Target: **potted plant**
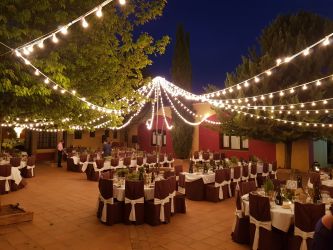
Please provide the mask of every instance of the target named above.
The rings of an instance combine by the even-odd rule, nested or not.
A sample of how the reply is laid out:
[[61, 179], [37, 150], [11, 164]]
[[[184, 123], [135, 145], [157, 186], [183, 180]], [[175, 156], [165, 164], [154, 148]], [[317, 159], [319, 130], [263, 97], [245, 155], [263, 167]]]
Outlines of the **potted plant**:
[[230, 158], [231, 167], [236, 167], [237, 166], [239, 161], [237, 157], [233, 156]]
[[273, 199], [274, 191], [274, 185], [271, 179], [269, 178], [267, 179], [266, 179], [263, 186], [264, 186], [265, 195], [270, 197], [271, 201]]

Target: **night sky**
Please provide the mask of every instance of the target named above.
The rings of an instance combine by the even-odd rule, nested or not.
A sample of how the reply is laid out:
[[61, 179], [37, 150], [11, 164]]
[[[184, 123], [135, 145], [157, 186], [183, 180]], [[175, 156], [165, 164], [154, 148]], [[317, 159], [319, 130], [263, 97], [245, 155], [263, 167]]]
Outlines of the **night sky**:
[[154, 59], [154, 65], [150, 67], [150, 72], [154, 75], [159, 75], [171, 80], [170, 73], [173, 50], [176, 28], [178, 23], [183, 23], [187, 32], [190, 32], [191, 40], [191, 57], [193, 76], [193, 88], [194, 92], [199, 93], [203, 92], [203, 86], [209, 84], [213, 84], [222, 88], [224, 83], [226, 72], [232, 72], [241, 61], [241, 56], [247, 54], [248, 48], [254, 45], [261, 32], [261, 30], [274, 20], [279, 14], [295, 13], [301, 10], [314, 12], [323, 16], [333, 19], [333, 0], [209, 0], [168, 0], [163, 16], [145, 26], [144, 30], [148, 32], [157, 38], [163, 35], [169, 35], [172, 40], [165, 54]]

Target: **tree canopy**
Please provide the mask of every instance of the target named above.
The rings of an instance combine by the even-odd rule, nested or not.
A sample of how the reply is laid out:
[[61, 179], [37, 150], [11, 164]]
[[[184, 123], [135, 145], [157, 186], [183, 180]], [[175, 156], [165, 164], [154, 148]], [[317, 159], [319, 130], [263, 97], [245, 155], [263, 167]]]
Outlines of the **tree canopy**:
[[[70, 27], [68, 35], [59, 37], [59, 44], [54, 44], [50, 41], [45, 41], [45, 49], [35, 49], [28, 59], [64, 88], [77, 90], [78, 95], [97, 105], [109, 108], [122, 108], [126, 111], [128, 107], [127, 101], [119, 102], [120, 97], [141, 100], [142, 98], [134, 91], [148, 82], [151, 78], [143, 76], [142, 72], [147, 66], [152, 64], [152, 57], [163, 53], [169, 41], [167, 35], [156, 40], [143, 30], [143, 25], [161, 15], [166, 3], [165, 0], [133, 0], [127, 1], [126, 6], [120, 6], [116, 0], [103, 8], [103, 17], [97, 18], [94, 14], [86, 18], [89, 26], [86, 30], [78, 23]], [[100, 112], [88, 110], [88, 106], [68, 95], [62, 95], [53, 91], [42, 82], [43, 78], [34, 76], [30, 69], [17, 59], [12, 51], [8, 52], [8, 48], [0, 47], [0, 121], [7, 117], [22, 117], [51, 119], [60, 124], [63, 118], [70, 117], [73, 124], [83, 124], [88, 120], [101, 116]], [[71, 21], [101, 3], [99, 0], [88, 0], [84, 1], [74, 0], [69, 1], [33, 0], [2, 0], [0, 4], [0, 41], [12, 48], [20, 46]], [[118, 124], [123, 119], [109, 114], [107, 119], [112, 119], [110, 126]]]
[[[228, 73], [225, 83], [226, 87], [235, 85], [260, 73], [275, 65], [278, 58], [285, 58], [302, 50], [333, 32], [333, 21], [315, 14], [304, 12], [300, 12], [296, 14], [278, 16], [273, 22], [264, 29], [258, 39], [258, 43], [251, 48], [248, 55], [242, 57], [242, 62], [232, 73]], [[297, 126], [298, 122], [293, 125], [269, 119], [272, 116], [276, 119], [299, 121], [311, 123], [332, 123], [332, 113], [327, 114], [322, 110], [317, 115], [314, 110], [307, 114], [303, 112], [298, 116], [294, 111], [289, 114], [285, 111], [280, 114], [276, 109], [273, 114], [270, 109], [264, 110], [244, 110], [255, 115], [266, 116], [268, 119], [259, 119], [227, 110], [217, 110], [219, 119], [222, 123], [221, 130], [225, 133], [232, 135], [240, 135], [258, 139], [276, 142], [284, 142], [287, 147], [285, 166], [289, 167], [292, 141], [303, 139], [331, 138], [333, 134], [331, 128], [322, 128], [310, 126]], [[227, 94], [226, 98], [250, 97], [280, 90], [317, 79], [333, 73], [333, 50], [328, 46], [318, 46], [310, 50], [310, 55], [298, 57], [274, 70], [271, 76], [261, 78], [259, 83], [252, 82], [249, 87]], [[332, 97], [332, 88], [331, 79], [323, 82], [321, 86], [311, 84], [306, 91], [298, 90], [292, 94], [288, 93], [281, 97], [276, 94], [274, 98], [262, 100], [258, 98], [254, 105], [285, 105], [319, 100]], [[329, 104], [324, 107], [316, 107], [312, 109], [330, 109], [333, 105]], [[303, 110], [311, 109], [304, 106]]]

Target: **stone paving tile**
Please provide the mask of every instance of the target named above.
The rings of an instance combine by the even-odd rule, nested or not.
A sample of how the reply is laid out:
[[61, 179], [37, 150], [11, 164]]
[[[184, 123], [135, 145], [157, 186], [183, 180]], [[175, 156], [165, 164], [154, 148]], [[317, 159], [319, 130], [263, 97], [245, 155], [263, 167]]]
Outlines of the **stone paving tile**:
[[179, 214], [172, 216], [171, 223], [154, 227], [145, 224], [140, 226], [118, 224], [110, 227], [99, 223], [96, 217], [96, 208], [98, 192], [97, 182], [86, 181], [86, 174], [68, 172], [64, 169], [56, 168], [54, 164], [39, 164], [36, 169], [36, 177], [27, 180], [28, 185], [22, 190], [1, 196], [3, 204], [13, 204], [18, 202], [24, 209], [35, 212], [33, 221], [9, 226], [0, 226], [0, 250], [23, 249], [54, 249], [58, 250], [65, 249], [84, 249], [143, 250], [149, 249], [164, 250], [168, 249], [177, 250], [197, 249], [204, 250], [218, 249], [227, 250], [250, 249], [249, 247], [237, 244], [231, 241], [230, 235], [234, 211], [234, 200], [231, 199], [217, 203], [212, 203], [204, 201], [196, 202], [187, 200], [187, 214]]

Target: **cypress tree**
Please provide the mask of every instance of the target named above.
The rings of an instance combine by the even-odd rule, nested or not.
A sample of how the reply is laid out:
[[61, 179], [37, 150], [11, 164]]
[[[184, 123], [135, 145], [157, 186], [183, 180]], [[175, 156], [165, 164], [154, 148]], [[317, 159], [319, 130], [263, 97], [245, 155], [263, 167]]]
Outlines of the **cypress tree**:
[[[184, 89], [190, 91], [192, 90], [192, 68], [190, 58], [190, 34], [185, 32], [183, 25], [179, 24], [177, 28], [175, 45], [174, 52], [172, 60], [172, 79], [175, 84]], [[182, 120], [172, 111], [172, 117], [174, 126], [171, 132], [174, 151], [177, 157], [183, 159], [188, 157], [192, 148], [193, 132], [194, 131], [192, 126], [187, 124]], [[193, 120], [193, 117], [192, 117], [179, 108], [177, 108], [180, 113], [188, 120]], [[190, 109], [191, 104], [184, 102]]]

